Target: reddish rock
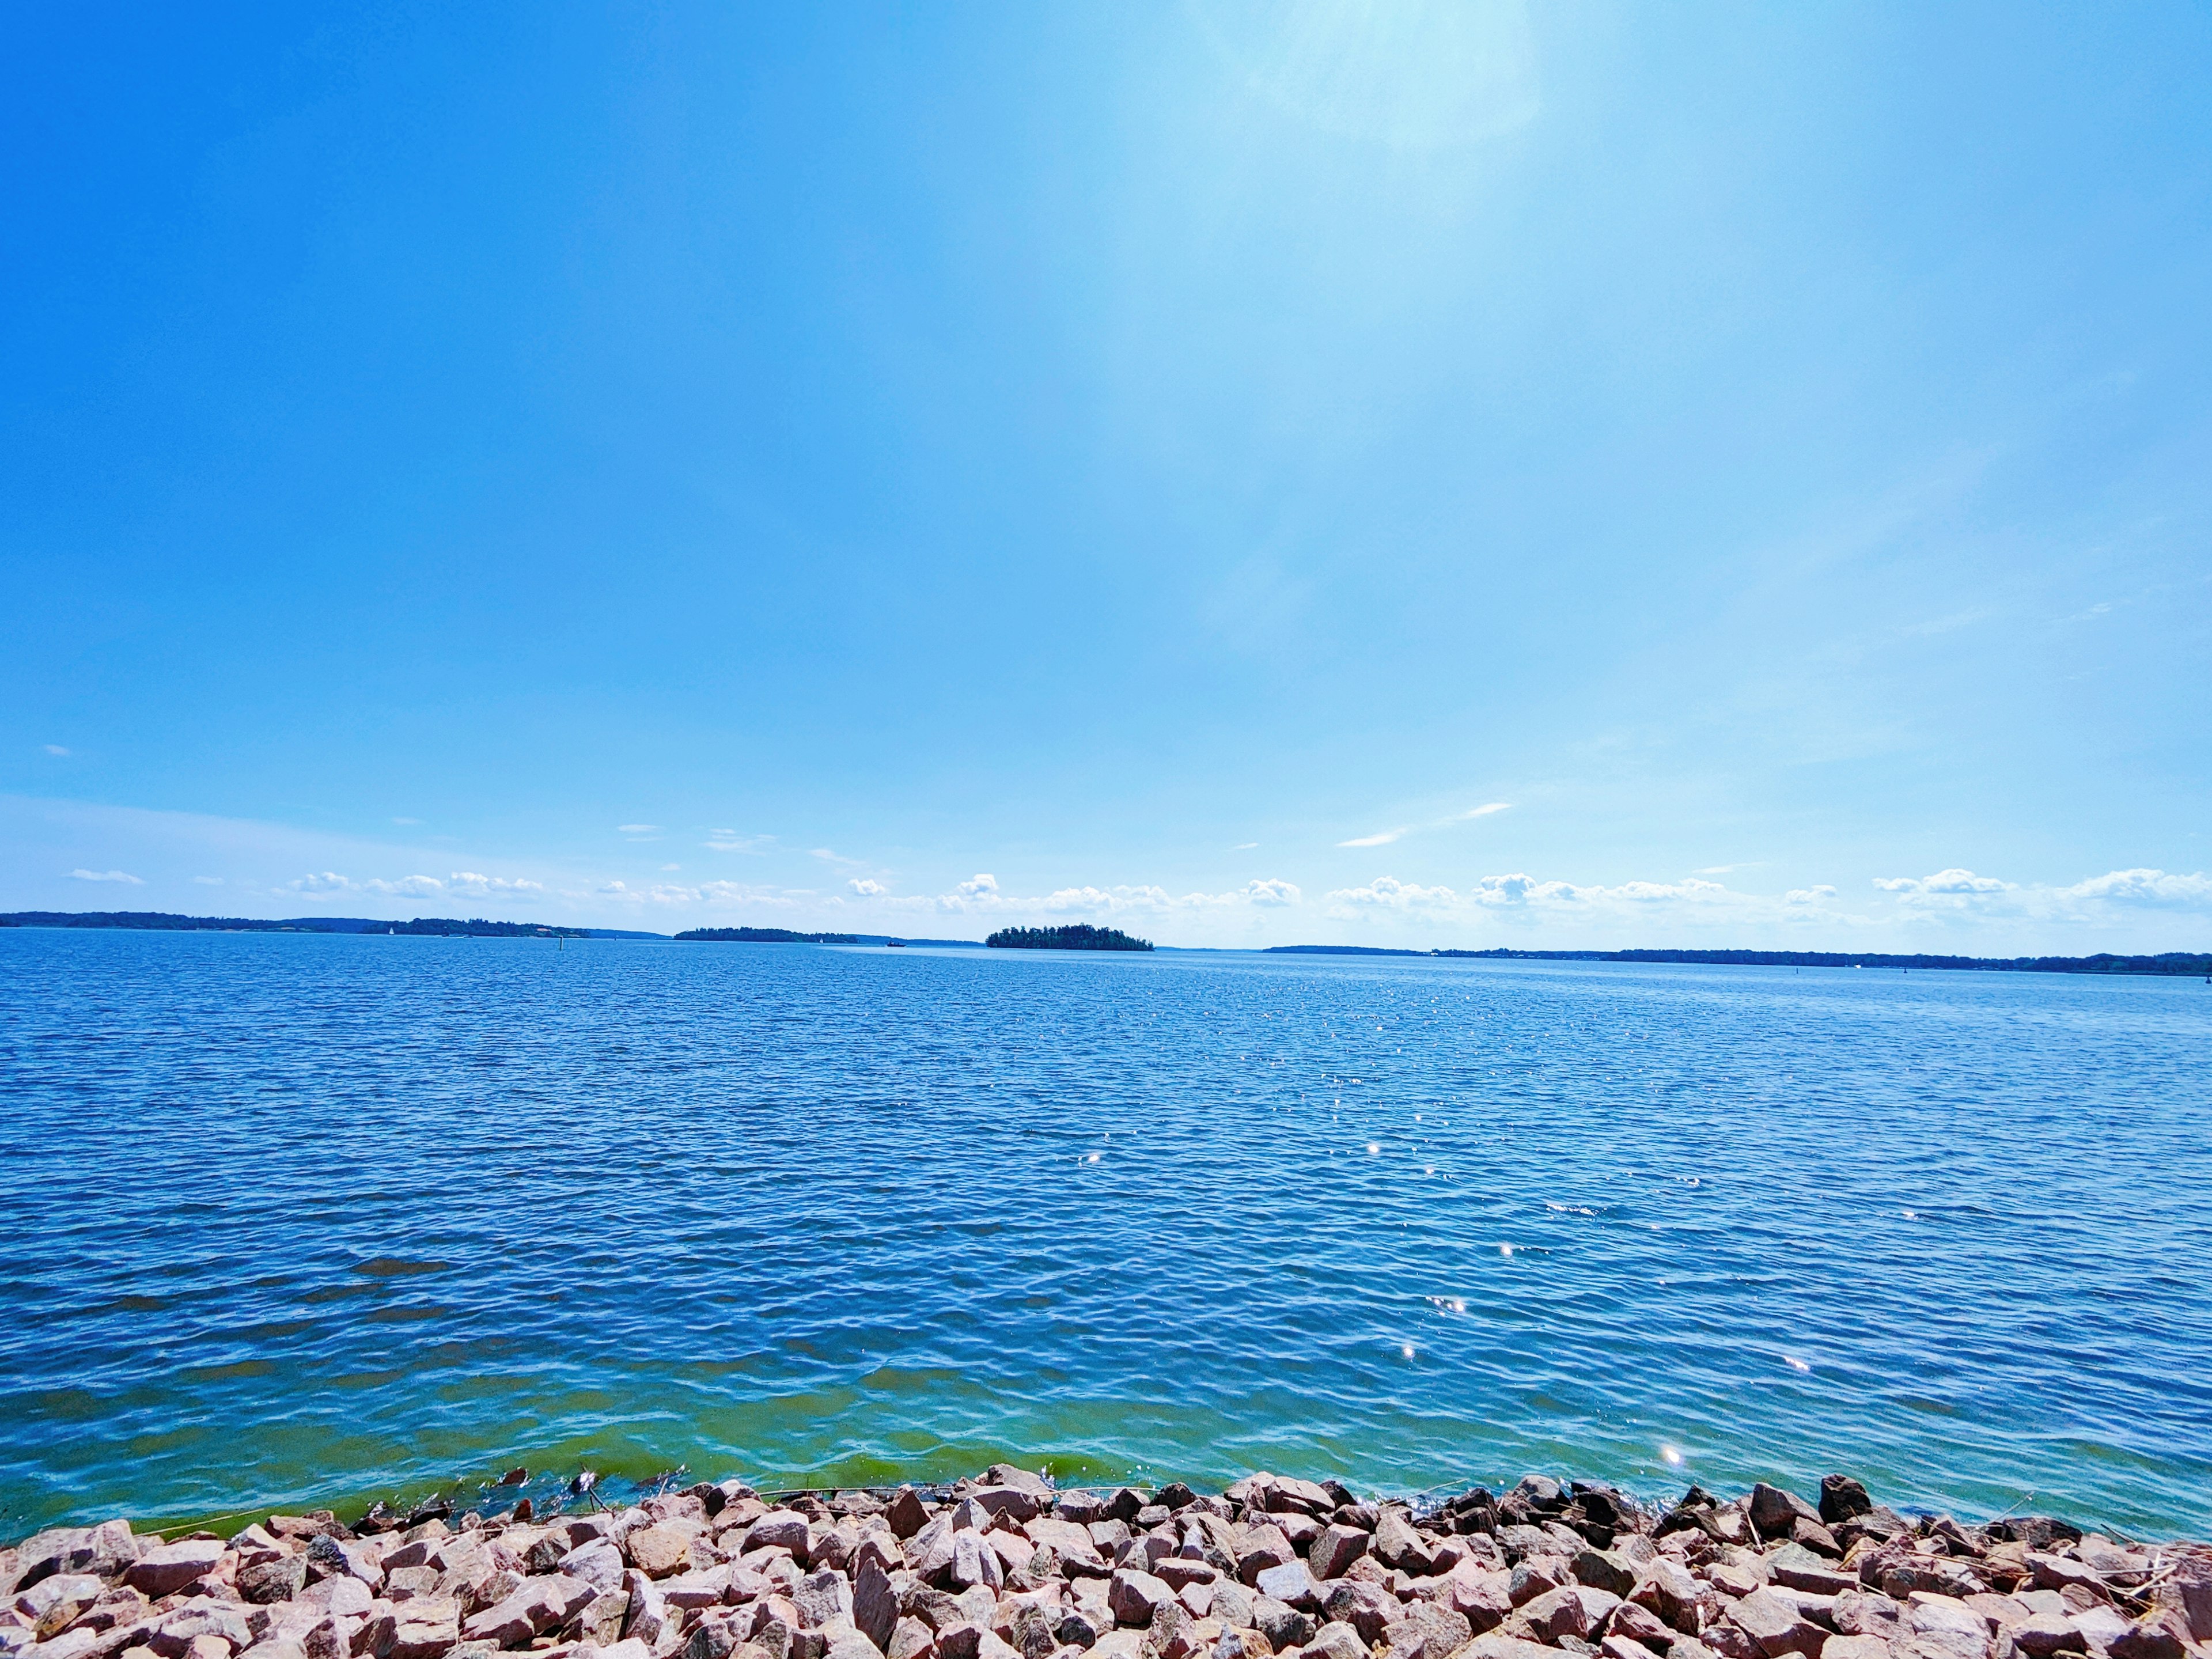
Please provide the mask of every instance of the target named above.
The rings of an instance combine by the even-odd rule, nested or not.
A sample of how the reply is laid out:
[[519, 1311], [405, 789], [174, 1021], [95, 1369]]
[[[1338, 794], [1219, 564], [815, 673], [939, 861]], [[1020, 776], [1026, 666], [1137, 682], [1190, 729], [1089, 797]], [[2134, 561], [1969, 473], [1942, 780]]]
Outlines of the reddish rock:
[[193, 1538], [149, 1549], [125, 1569], [125, 1583], [155, 1599], [179, 1591], [215, 1569], [225, 1553], [225, 1547], [221, 1540]]
[[1354, 1560], [1366, 1554], [1370, 1534], [1362, 1529], [1333, 1523], [1325, 1528], [1311, 1546], [1308, 1559], [1315, 1579], [1325, 1581], [1340, 1577]]
[[1810, 1659], [1820, 1654], [1828, 1634], [1803, 1616], [1793, 1601], [1771, 1589], [1761, 1589], [1734, 1603], [1728, 1610], [1727, 1620], [1748, 1636], [1767, 1659], [1782, 1659], [1782, 1656], [1794, 1654]]
[[557, 1629], [589, 1603], [595, 1595], [589, 1584], [556, 1574], [526, 1578], [520, 1588], [499, 1603], [466, 1619], [462, 1630], [466, 1639], [496, 1641], [501, 1647], [517, 1645], [538, 1635]]

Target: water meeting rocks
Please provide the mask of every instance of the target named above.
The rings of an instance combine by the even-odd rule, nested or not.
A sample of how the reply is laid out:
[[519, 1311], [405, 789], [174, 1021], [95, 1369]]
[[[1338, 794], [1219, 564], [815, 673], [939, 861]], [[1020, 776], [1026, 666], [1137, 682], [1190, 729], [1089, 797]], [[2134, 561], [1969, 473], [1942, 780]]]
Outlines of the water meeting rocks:
[[535, 1659], [2212, 1659], [2212, 1547], [2142, 1546], [2038, 1516], [1968, 1527], [1947, 1516], [1906, 1520], [1845, 1475], [1823, 1480], [1817, 1504], [1773, 1485], [1726, 1503], [1694, 1487], [1674, 1506], [1646, 1505], [1611, 1488], [1530, 1476], [1501, 1498], [1479, 1488], [1437, 1505], [1362, 1500], [1340, 1484], [1258, 1474], [1213, 1495], [1183, 1486], [1060, 1491], [1043, 1477], [1003, 1464], [945, 1490], [787, 1494], [772, 1503], [734, 1481], [657, 1495], [629, 1509], [602, 1510], [587, 1486], [537, 1513], [524, 1503], [495, 1516], [377, 1509], [350, 1528], [330, 1514], [270, 1516], [226, 1539], [202, 1531], [166, 1541], [118, 1521], [45, 1531], [0, 1553], [0, 1659], [488, 1659], [511, 1651]]

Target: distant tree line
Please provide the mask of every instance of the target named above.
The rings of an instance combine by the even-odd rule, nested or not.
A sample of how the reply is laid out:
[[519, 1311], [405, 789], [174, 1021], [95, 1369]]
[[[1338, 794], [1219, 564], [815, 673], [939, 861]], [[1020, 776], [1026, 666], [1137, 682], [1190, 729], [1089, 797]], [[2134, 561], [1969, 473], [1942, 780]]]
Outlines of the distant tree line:
[[1990, 958], [1946, 955], [1701, 950], [1544, 951], [1497, 948], [1477, 951], [1443, 949], [1426, 951], [1352, 946], [1296, 945], [1267, 947], [1279, 953], [1404, 956], [1462, 958], [1915, 969], [1936, 969], [2197, 976], [2212, 975], [2212, 954], [2178, 952], [2134, 956], [2104, 953], [2079, 957], [2054, 956]]
[[783, 929], [742, 927], [694, 929], [678, 933], [675, 937], [679, 941], [799, 943], [850, 945], [864, 942], [860, 935], [838, 933], [803, 933]]
[[343, 934], [386, 933], [453, 937], [586, 938], [591, 930], [542, 924], [420, 917], [410, 921], [339, 917], [277, 920], [196, 916], [148, 912], [64, 913], [27, 911], [0, 915], [0, 926], [167, 931], [283, 932]]
[[995, 948], [1152, 951], [1155, 947], [1152, 943], [1110, 928], [1100, 928], [1085, 923], [1039, 928], [1010, 927], [988, 934], [985, 945]]

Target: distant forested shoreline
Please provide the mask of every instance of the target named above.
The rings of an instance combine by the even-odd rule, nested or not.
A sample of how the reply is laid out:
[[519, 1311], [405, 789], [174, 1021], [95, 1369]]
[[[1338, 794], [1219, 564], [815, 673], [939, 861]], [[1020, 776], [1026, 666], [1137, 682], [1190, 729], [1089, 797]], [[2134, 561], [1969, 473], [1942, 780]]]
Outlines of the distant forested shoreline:
[[1708, 950], [1546, 951], [1495, 948], [1482, 950], [1436, 949], [1426, 951], [1358, 946], [1290, 945], [1267, 947], [1269, 953], [1660, 963], [2032, 972], [2187, 976], [2212, 975], [2212, 954], [2175, 952], [2151, 956], [2104, 953], [2079, 957], [2053, 956], [1993, 958], [1948, 955]]
[[984, 945], [992, 948], [1150, 951], [1155, 948], [1152, 943], [1110, 928], [1100, 928], [1085, 923], [1039, 928], [1011, 927], [988, 934]]

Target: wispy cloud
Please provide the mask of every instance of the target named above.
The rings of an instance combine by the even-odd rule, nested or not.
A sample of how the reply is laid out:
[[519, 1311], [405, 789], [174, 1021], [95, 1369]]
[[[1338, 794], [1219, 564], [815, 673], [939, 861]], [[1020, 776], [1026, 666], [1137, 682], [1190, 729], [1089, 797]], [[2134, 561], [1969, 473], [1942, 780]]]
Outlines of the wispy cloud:
[[65, 746], [52, 744], [43, 744], [43, 751], [50, 757], [66, 757], [72, 752]]
[[195, 884], [214, 886], [224, 884], [224, 878], [211, 876], [196, 876], [191, 878]]
[[732, 830], [718, 829], [711, 831], [709, 838], [703, 844], [707, 848], [720, 852], [763, 853], [773, 847], [775, 838], [769, 835], [744, 835]]
[[1486, 803], [1446, 817], [1415, 825], [1403, 825], [1370, 835], [1341, 841], [1334, 844], [1340, 848], [1363, 848], [1391, 844], [1418, 830], [1442, 829], [1491, 816], [1510, 810], [1513, 804], [1501, 801]]
[[76, 868], [68, 872], [70, 878], [89, 882], [118, 883], [134, 885], [144, 884], [143, 878], [121, 870], [112, 869], [103, 872], [96, 872], [82, 868]]
[[810, 856], [826, 862], [848, 867], [864, 867], [866, 861], [836, 854], [834, 850], [826, 848], [811, 848]]
[[391, 821], [393, 824], [404, 827], [417, 827], [423, 822], [417, 817], [401, 816], [393, 817]]
[[657, 837], [661, 832], [661, 826], [647, 823], [630, 823], [617, 826], [617, 832], [633, 840]]
[[1231, 849], [1235, 851], [1253, 850], [1257, 848], [1261, 843], [1255, 842], [1237, 844]]

